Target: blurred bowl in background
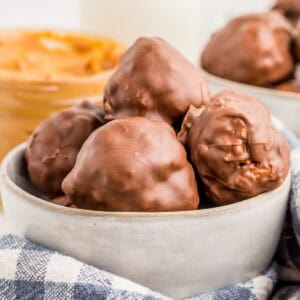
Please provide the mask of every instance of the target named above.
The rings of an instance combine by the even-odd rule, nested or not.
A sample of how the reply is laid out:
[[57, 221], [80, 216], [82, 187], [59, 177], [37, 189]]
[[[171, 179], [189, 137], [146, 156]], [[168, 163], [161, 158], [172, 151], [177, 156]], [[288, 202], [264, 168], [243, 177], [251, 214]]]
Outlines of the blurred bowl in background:
[[229, 80], [212, 74], [201, 68], [200, 70], [203, 77], [209, 85], [211, 92], [214, 93], [224, 89], [230, 89], [239, 91], [253, 96], [262, 101], [269, 109], [272, 114], [282, 120], [288, 128], [295, 132], [297, 136], [300, 136], [300, 124], [299, 120], [300, 112], [300, 93], [288, 92], [281, 91], [250, 85]]

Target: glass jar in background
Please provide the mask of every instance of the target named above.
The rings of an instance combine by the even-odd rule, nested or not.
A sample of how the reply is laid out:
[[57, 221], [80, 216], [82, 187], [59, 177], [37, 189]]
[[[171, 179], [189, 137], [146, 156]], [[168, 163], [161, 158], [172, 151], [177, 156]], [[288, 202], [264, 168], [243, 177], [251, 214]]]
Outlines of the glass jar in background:
[[104, 75], [102, 79], [98, 78], [96, 81], [92, 82], [49, 83], [45, 82], [15, 82], [0, 80], [0, 136], [1, 140], [0, 147], [0, 160], [11, 149], [18, 144], [25, 141], [36, 126], [40, 122], [51, 114], [65, 108], [78, 103], [83, 99], [88, 99], [95, 101], [100, 99], [100, 95], [107, 77]]
[[[0, 32], [0, 157], [0, 161], [9, 150], [18, 144], [26, 140], [37, 124], [53, 113], [78, 103], [85, 98], [93, 101], [101, 101], [101, 93], [108, 78], [116, 66], [124, 50], [123, 46], [113, 41], [84, 35], [47, 32], [43, 31], [26, 31], [9, 30]], [[27, 33], [26, 39], [22, 40]], [[29, 43], [39, 43], [34, 45]]]

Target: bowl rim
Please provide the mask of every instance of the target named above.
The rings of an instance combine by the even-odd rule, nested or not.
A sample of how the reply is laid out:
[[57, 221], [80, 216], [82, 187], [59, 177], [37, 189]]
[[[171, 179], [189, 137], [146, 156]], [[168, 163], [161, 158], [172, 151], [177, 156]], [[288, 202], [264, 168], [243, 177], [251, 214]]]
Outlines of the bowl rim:
[[214, 82], [220, 84], [225, 88], [223, 89], [230, 88], [234, 88], [239, 87], [243, 89], [244, 90], [252, 91], [256, 93], [264, 94], [275, 97], [280, 98], [282, 97], [286, 99], [283, 100], [287, 100], [298, 101], [299, 103], [300, 97], [300, 93], [286, 91], [276, 90], [269, 88], [252, 85], [235, 81], [224, 78], [213, 74], [204, 69], [202, 66], [199, 66], [200, 72], [204, 79], [209, 80], [207, 81]]
[[25, 142], [20, 144], [11, 150], [4, 158], [0, 167], [0, 175], [1, 191], [3, 189], [3, 185], [19, 195], [22, 199], [32, 204], [33, 205], [59, 213], [67, 215], [76, 215], [92, 217], [103, 217], [126, 218], [134, 219], [141, 218], [163, 218], [170, 217], [168, 218], [187, 217], [199, 217], [219, 215], [220, 213], [231, 212], [236, 210], [240, 210], [244, 208], [248, 209], [252, 206], [265, 200], [264, 198], [275, 198], [274, 195], [291, 183], [291, 172], [289, 171], [285, 179], [280, 186], [273, 190], [258, 195], [239, 202], [222, 206], [210, 208], [185, 211], [161, 212], [141, 212], [107, 211], [99, 211], [76, 208], [66, 207], [54, 204], [31, 194], [25, 191], [13, 181], [8, 173], [8, 165], [15, 156], [20, 151], [24, 152], [27, 143]]

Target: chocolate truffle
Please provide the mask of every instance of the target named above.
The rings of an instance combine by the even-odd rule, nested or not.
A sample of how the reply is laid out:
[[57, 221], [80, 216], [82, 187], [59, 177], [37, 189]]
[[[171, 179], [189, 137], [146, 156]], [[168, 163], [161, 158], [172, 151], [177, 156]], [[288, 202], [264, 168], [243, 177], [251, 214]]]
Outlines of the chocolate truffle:
[[278, 11], [284, 15], [292, 24], [296, 24], [299, 20], [300, 14], [300, 1], [298, 0], [278, 0], [273, 8], [273, 9]]
[[141, 38], [136, 41], [132, 47], [128, 49], [121, 60], [118, 68], [115, 73], [111, 76], [105, 88], [104, 95], [104, 102], [107, 113], [111, 114], [116, 118], [131, 116], [142, 116], [154, 120], [163, 120], [172, 125], [177, 124], [181, 121], [190, 104], [199, 107], [208, 103], [210, 98], [208, 88], [201, 76], [199, 71], [175, 49], [160, 38]]
[[218, 205], [233, 203], [271, 190], [279, 186], [287, 176], [290, 164], [290, 151], [289, 146], [271, 121], [269, 113], [263, 104], [250, 96], [231, 91], [222, 91], [214, 96], [206, 109], [198, 116], [193, 121], [186, 138], [186, 142], [191, 155], [191, 159], [194, 164], [210, 198]]
[[78, 153], [83, 143], [95, 129], [104, 123], [104, 112], [103, 107], [92, 104], [88, 102], [82, 102], [79, 106], [64, 110], [54, 115], [40, 124], [33, 132], [29, 139], [26, 150], [26, 156], [28, 170], [31, 181], [44, 193], [51, 196], [59, 195], [61, 192], [61, 182], [73, 167]]
[[84, 144], [78, 155], [75, 166], [64, 180], [62, 186], [64, 192], [77, 207], [87, 209], [109, 211], [137, 211], [152, 212], [167, 211], [190, 210], [197, 209], [199, 202], [196, 181], [192, 167], [187, 160], [185, 149], [181, 143], [177, 140], [175, 132], [166, 122], [152, 121], [142, 117], [128, 117], [130, 118], [118, 119], [110, 122], [95, 131]]
[[218, 32], [214, 34], [204, 50], [201, 58], [201, 62], [204, 69], [213, 74], [222, 77], [235, 81], [262, 86], [267, 86], [271, 84], [285, 79], [293, 73], [294, 65], [290, 50], [292, 39], [292, 28], [285, 18], [276, 11], [260, 14], [249, 14], [234, 19]]

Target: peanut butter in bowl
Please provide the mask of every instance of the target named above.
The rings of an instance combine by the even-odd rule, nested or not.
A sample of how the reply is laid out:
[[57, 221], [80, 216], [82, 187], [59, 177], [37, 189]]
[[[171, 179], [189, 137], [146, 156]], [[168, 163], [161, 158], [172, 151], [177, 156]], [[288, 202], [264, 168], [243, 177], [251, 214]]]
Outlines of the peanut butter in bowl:
[[99, 100], [105, 83], [110, 75], [117, 65], [124, 51], [124, 47], [113, 39], [105, 38], [84, 34], [70, 33], [41, 30], [2, 30], [0, 34], [0, 136], [1, 140], [0, 153], [0, 161], [8, 150], [17, 144], [25, 140], [36, 125], [52, 113], [61, 109], [75, 104], [83, 98], [95, 101]]
[[37, 31], [10, 30], [0, 32], [0, 78], [9, 79], [13, 79], [62, 81], [89, 77], [110, 70], [116, 66], [120, 57], [124, 51], [123, 47], [113, 40], [106, 38], [100, 39], [93, 36], [72, 34], [47, 31]]

